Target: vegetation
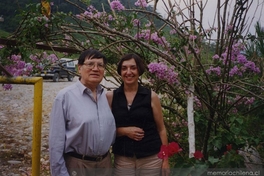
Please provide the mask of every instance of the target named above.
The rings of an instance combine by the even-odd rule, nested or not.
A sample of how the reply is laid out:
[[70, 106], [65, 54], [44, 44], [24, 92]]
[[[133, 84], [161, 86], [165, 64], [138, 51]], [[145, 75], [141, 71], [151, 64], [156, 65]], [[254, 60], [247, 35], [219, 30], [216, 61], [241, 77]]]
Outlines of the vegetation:
[[[23, 17], [19, 30], [11, 36], [20, 42], [20, 47], [15, 50], [23, 55], [22, 48], [33, 49], [35, 43], [42, 42], [48, 45], [65, 46], [81, 51], [87, 48], [97, 48], [107, 55], [110, 61], [106, 71], [120, 83], [119, 77], [116, 73], [116, 64], [122, 55], [129, 52], [134, 52], [138, 54], [145, 60], [148, 71], [143, 77], [148, 80], [141, 83], [151, 88], [160, 94], [170, 141], [178, 142], [183, 151], [169, 159], [173, 168], [182, 168], [186, 176], [194, 171], [202, 173], [206, 168], [249, 168], [249, 163], [255, 170], [263, 165], [263, 146], [264, 132], [258, 129], [263, 129], [263, 106], [264, 106], [262, 61], [263, 57], [263, 30], [260, 24], [256, 25], [257, 35], [244, 33], [248, 16], [247, 12], [255, 1], [251, 0], [225, 1], [215, 3], [215, 16], [213, 22], [206, 28], [203, 13], [209, 1], [184, 1], [184, 8], [173, 1], [168, 1], [164, 17], [156, 12], [157, 3], [149, 10], [146, 1], [135, 1], [139, 4], [130, 4], [126, 8], [122, 5], [132, 1], [111, 1], [110, 5], [106, 3], [98, 9], [94, 7], [84, 8], [69, 0], [64, 0], [75, 7], [82, 13], [76, 14], [57, 11], [49, 17], [42, 16], [39, 5], [35, 4], [22, 13]], [[102, 11], [108, 8], [112, 10]], [[73, 22], [69, 23], [69, 17]], [[40, 55], [39, 61], [43, 60]]]
[[[4, 21], [0, 23], [0, 29], [1, 29], [10, 33], [11, 33], [15, 32], [24, 16], [21, 16], [21, 13], [27, 9], [26, 7], [30, 4], [35, 4], [40, 3], [40, 0], [22, 0], [11, 2], [13, 1], [0, 0], [0, 16], [3, 17]], [[49, 2], [51, 2], [54, 4], [51, 8], [52, 13], [62, 12], [67, 13], [77, 14], [81, 13], [80, 9], [77, 7], [78, 6], [82, 7], [84, 10], [86, 7], [86, 5], [77, 0], [71, 0], [70, 3], [63, 0], [53, 0]], [[110, 12], [111, 10], [108, 4], [108, 0], [90, 0], [89, 2], [97, 9], [101, 11], [104, 9], [106, 12]], [[136, 1], [137, 0], [133, 0], [129, 1], [123, 0], [125, 6], [128, 7], [133, 5]], [[78, 5], [76, 6], [75, 7], [72, 3]], [[0, 37], [4, 37], [1, 34]], [[150, 6], [149, 9], [151, 9]]]
[[0, 30], [0, 36], [5, 37], [10, 36], [10, 33], [6, 32], [7, 31]]

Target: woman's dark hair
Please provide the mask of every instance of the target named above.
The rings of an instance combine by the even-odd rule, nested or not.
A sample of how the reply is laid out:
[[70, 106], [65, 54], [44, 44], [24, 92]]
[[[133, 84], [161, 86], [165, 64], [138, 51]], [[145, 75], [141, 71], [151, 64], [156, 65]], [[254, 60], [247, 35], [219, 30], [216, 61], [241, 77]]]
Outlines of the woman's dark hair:
[[136, 63], [138, 69], [139, 75], [140, 76], [144, 73], [145, 69], [145, 65], [143, 61], [137, 54], [133, 53], [129, 53], [129, 54], [124, 55], [119, 62], [117, 67], [117, 71], [119, 75], [121, 75], [121, 71], [123, 62], [131, 59], [134, 59]]
[[83, 65], [84, 61], [88, 58], [91, 59], [95, 59], [95, 58], [97, 59], [102, 58], [105, 65], [106, 65], [107, 61], [105, 55], [103, 55], [100, 51], [93, 49], [88, 49], [84, 51], [83, 51], [79, 57], [78, 62], [79, 65]]

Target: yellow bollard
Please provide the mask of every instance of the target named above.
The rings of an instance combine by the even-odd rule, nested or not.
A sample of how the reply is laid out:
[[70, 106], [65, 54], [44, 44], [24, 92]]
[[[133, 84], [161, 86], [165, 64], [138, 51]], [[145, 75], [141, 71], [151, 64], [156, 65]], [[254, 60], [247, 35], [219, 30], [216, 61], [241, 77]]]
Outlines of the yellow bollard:
[[40, 174], [40, 161], [41, 141], [41, 134], [42, 114], [42, 102], [43, 82], [43, 78], [41, 77], [4, 77], [0, 76], [0, 83], [13, 84], [34, 84], [34, 102], [33, 117], [33, 121], [32, 148], [32, 176], [39, 176]]

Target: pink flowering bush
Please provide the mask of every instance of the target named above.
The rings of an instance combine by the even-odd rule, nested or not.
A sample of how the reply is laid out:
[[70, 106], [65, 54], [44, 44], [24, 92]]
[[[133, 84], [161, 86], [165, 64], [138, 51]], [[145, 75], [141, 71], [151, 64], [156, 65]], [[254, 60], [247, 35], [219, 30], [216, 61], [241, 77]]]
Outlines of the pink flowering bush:
[[[96, 48], [103, 51], [107, 56], [109, 64], [107, 66], [107, 74], [113, 76], [119, 86], [120, 79], [116, 73], [116, 64], [124, 54], [132, 52], [139, 54], [145, 61], [147, 69], [139, 81], [146, 86], [157, 92], [160, 97], [169, 140], [177, 142], [182, 149], [177, 155], [173, 155], [169, 158], [173, 167], [185, 167], [196, 168], [219, 167], [218, 163], [227, 164], [236, 163], [240, 165], [241, 158], [232, 150], [243, 149], [246, 145], [259, 146], [263, 142], [264, 134], [256, 131], [263, 128], [262, 118], [264, 114], [263, 108], [263, 73], [261, 65], [263, 57], [246, 56], [246, 48], [247, 38], [243, 32], [246, 26], [242, 18], [246, 16], [247, 10], [240, 11], [249, 8], [250, 3], [239, 3], [244, 1], [224, 2], [215, 9], [216, 22], [206, 27], [203, 18], [203, 2], [190, 4], [186, 0], [183, 8], [173, 0], [163, 6], [166, 14], [160, 14], [153, 10], [160, 5], [154, 2], [154, 7], [148, 1], [138, 0], [126, 4], [120, 0], [111, 0], [103, 7], [109, 7], [109, 11], [104, 8], [100, 11], [90, 4], [78, 14], [70, 15], [75, 23], [60, 22], [43, 18], [40, 14], [32, 14], [29, 19], [33, 20], [36, 24], [27, 28], [24, 36], [26, 41], [34, 37], [29, 31], [33, 30], [32, 34], [36, 35], [38, 39], [33, 43], [47, 40], [62, 46], [72, 47], [80, 51], [89, 48]], [[187, 107], [192, 103], [195, 131], [195, 152], [189, 153]], [[223, 157], [227, 144], [232, 145], [231, 156]], [[31, 56], [33, 68], [41, 69], [38, 65], [38, 57]], [[229, 7], [234, 11], [230, 13], [224, 7]], [[56, 26], [56, 33], [52, 30], [51, 25]], [[164, 152], [169, 149], [165, 147], [161, 148]], [[170, 156], [166, 151], [164, 157]], [[230, 14], [227, 18], [222, 14]], [[53, 17], [58, 17], [54, 12]], [[202, 16], [194, 16], [198, 13]], [[197, 9], [201, 10], [194, 14]], [[231, 14], [240, 14], [232, 16]]]
[[178, 75], [178, 73], [174, 71], [174, 67], [169, 67], [164, 63], [150, 63], [148, 66], [149, 72], [156, 75], [158, 79], [163, 80], [173, 85], [174, 84], [179, 84]]
[[221, 56], [215, 55], [212, 58], [217, 61], [218, 61], [219, 65], [222, 65], [222, 67], [218, 66], [214, 67], [212, 66], [208, 69], [206, 71], [209, 75], [214, 74], [215, 74], [218, 76], [222, 75], [221, 74], [221, 69], [225, 67], [223, 66], [228, 66], [230, 69], [229, 73], [228, 71], [228, 76], [231, 77], [232, 77], [236, 76], [241, 77], [245, 74], [252, 73], [260, 73], [260, 69], [256, 66], [254, 62], [247, 60], [246, 56], [241, 53], [242, 50], [243, 52], [244, 46], [242, 43], [237, 43], [233, 45], [231, 53], [231, 62], [227, 61], [228, 52], [230, 52], [228, 48], [226, 50]]
[[45, 52], [41, 53], [40, 55], [40, 53], [32, 54], [29, 56], [31, 64], [34, 66], [34, 70], [32, 70], [32, 74], [38, 73], [42, 71], [43, 70], [47, 70], [50, 66], [58, 61], [58, 57], [54, 54], [49, 54]]
[[111, 8], [114, 10], [120, 11], [125, 9], [125, 7], [121, 4], [119, 0], [113, 0], [110, 4]]
[[[7, 64], [4, 67], [11, 75], [15, 77], [20, 76], [34, 76], [35, 73], [39, 73], [40, 72], [44, 69], [46, 69], [58, 60], [57, 56], [53, 54], [48, 54], [45, 52], [41, 53], [43, 54], [30, 55], [28, 62], [27, 64], [24, 60], [23, 62], [21, 55], [16, 55], [14, 54], [12, 55], [6, 59]], [[10, 84], [3, 84], [4, 89], [6, 90], [10, 90], [12, 89], [12, 85]]]
[[[88, 23], [91, 27], [88, 29], [94, 32], [85, 34], [91, 38], [101, 38], [98, 47], [105, 46], [104, 50], [110, 57], [114, 67], [120, 57], [124, 54], [130, 52], [135, 52], [141, 55], [146, 62], [147, 69], [147, 73], [143, 75], [146, 85], [159, 93], [162, 104], [164, 116], [168, 125], [170, 141], [176, 141], [182, 146], [183, 151], [169, 158], [176, 161], [176, 167], [182, 163], [187, 163], [194, 166], [197, 158], [200, 164], [212, 167], [216, 167], [222, 157], [221, 148], [228, 143], [236, 143], [235, 148], [246, 145], [247, 138], [252, 132], [246, 128], [253, 124], [244, 124], [249, 116], [252, 118], [253, 114], [246, 114], [257, 107], [257, 102], [260, 100], [255, 91], [259, 94], [263, 91], [259, 85], [263, 85], [258, 81], [260, 72], [258, 65], [252, 60], [244, 56], [245, 50], [244, 45], [235, 34], [234, 29], [236, 25], [229, 25], [223, 24], [219, 27], [211, 27], [201, 30], [200, 22], [190, 21], [193, 17], [188, 18], [180, 25], [176, 22], [177, 15], [172, 18], [173, 13], [169, 14], [170, 8], [166, 9], [168, 13], [167, 19], [148, 11], [149, 4], [143, 0], [139, 0], [135, 2], [134, 6], [130, 9], [117, 0], [112, 0], [109, 5], [112, 11], [103, 15], [93, 15], [101, 12], [93, 10], [93, 14], [85, 12], [76, 16], [79, 21]], [[193, 93], [193, 100], [195, 124], [196, 141], [196, 147], [202, 149], [192, 154], [193, 158], [188, 162], [182, 158], [188, 158], [188, 150], [187, 97]], [[211, 37], [219, 32], [225, 40], [218, 39], [219, 43], [209, 44]], [[191, 92], [189, 88], [192, 82], [195, 90]], [[189, 22], [192, 23], [194, 28], [189, 27]], [[162, 147], [162, 151], [166, 151], [167, 147]], [[257, 144], [252, 139], [250, 143]], [[112, 73], [112, 69], [109, 69], [109, 73]], [[110, 15], [112, 20], [108, 20]], [[167, 152], [163, 157], [167, 157]], [[99, 35], [92, 35], [95, 33]]]
[[144, 8], [148, 6], [148, 4], [146, 0], [137, 0], [137, 2], [135, 2], [135, 6], [138, 6]]
[[[30, 64], [26, 64], [26, 62], [22, 60], [21, 59], [21, 55], [16, 55], [14, 54], [7, 58], [6, 63], [7, 63], [4, 67], [6, 70], [8, 72], [14, 76], [29, 76], [31, 74], [32, 70], [32, 65]], [[12, 89], [12, 85], [8, 84], [3, 84], [3, 88], [6, 90], [10, 90]]]

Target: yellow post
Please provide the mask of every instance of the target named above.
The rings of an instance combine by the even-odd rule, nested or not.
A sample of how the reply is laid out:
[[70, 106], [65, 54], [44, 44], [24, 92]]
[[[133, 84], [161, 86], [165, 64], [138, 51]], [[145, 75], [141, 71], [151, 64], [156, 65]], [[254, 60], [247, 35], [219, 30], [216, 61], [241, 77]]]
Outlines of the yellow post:
[[34, 110], [33, 129], [33, 134], [32, 153], [32, 176], [39, 176], [40, 174], [40, 160], [41, 142], [41, 133], [42, 115], [42, 100], [43, 82], [42, 77], [39, 81], [35, 82], [34, 87]]
[[33, 122], [32, 149], [32, 176], [39, 176], [40, 174], [40, 161], [41, 141], [41, 133], [42, 113], [42, 102], [43, 82], [43, 78], [41, 77], [4, 77], [0, 76], [0, 83], [13, 84], [34, 84], [34, 99], [33, 118]]

